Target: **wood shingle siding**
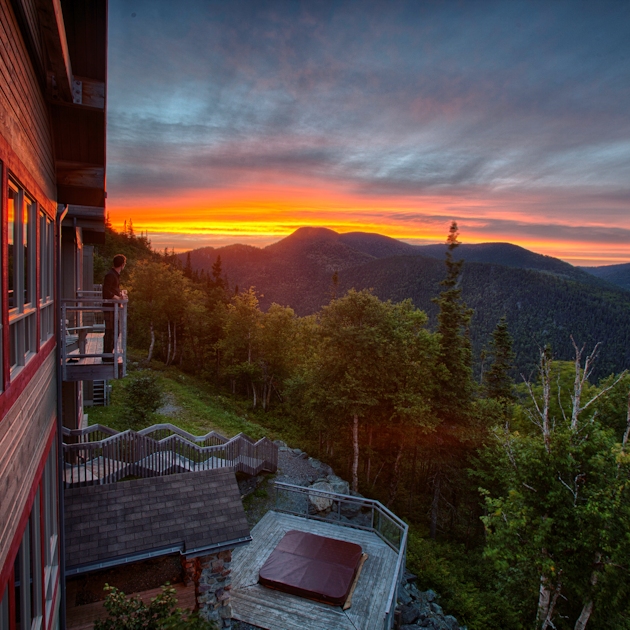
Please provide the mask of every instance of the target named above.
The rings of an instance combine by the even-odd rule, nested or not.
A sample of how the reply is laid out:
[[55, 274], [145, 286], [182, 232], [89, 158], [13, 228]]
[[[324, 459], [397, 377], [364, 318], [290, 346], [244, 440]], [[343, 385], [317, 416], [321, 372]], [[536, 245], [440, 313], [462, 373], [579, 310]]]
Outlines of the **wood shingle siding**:
[[56, 414], [56, 386], [54, 353], [51, 353], [8, 412], [0, 421], [0, 567], [4, 566], [12, 541], [13, 535], [25, 510], [29, 495], [39, 469], [39, 465], [43, 460], [49, 436], [54, 429]]
[[[49, 199], [56, 198], [55, 170], [52, 149], [52, 141], [48, 108], [41, 87], [40, 82], [26, 51], [26, 46], [9, 0], [0, 0], [0, 132], [29, 172], [37, 181]], [[28, 182], [22, 182], [27, 188]]]

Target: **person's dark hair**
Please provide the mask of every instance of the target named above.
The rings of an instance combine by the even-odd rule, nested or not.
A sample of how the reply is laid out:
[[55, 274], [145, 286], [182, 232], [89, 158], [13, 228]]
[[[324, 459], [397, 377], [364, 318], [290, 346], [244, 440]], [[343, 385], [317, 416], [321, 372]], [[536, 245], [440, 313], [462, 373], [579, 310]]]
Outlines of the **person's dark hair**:
[[113, 264], [114, 268], [116, 268], [121, 267], [125, 262], [126, 264], [126, 257], [121, 254], [117, 254], [113, 259]]

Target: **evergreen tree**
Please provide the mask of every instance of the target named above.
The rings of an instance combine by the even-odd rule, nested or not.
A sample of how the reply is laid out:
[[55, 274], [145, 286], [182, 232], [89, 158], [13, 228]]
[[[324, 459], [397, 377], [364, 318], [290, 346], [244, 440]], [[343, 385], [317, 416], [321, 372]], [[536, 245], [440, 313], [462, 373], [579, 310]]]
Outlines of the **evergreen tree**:
[[211, 275], [213, 286], [217, 288], [227, 288], [227, 284], [224, 279], [222, 273], [222, 264], [221, 257], [222, 256], [218, 255], [216, 261], [212, 266]]
[[512, 349], [512, 338], [508, 330], [506, 318], [504, 315], [498, 323], [492, 335], [490, 354], [493, 359], [490, 369], [484, 375], [485, 392], [487, 397], [496, 399], [505, 405], [515, 400], [513, 380], [510, 375], [515, 355]]
[[433, 401], [435, 413], [441, 422], [433, 439], [425, 442], [427, 457], [433, 471], [431, 484], [433, 496], [430, 514], [430, 534], [433, 539], [436, 535], [442, 498], [449, 491], [453, 491], [465, 465], [467, 452], [476, 438], [471, 421], [475, 418], [474, 387], [472, 371], [472, 352], [469, 334], [469, 325], [472, 312], [462, 300], [460, 284], [463, 260], [455, 261], [453, 253], [459, 244], [457, 224], [454, 220], [449, 229], [445, 262], [447, 273], [446, 278], [440, 283], [443, 289], [438, 298], [434, 299], [440, 309], [438, 314], [439, 354], [435, 376], [437, 385]]
[[443, 419], [460, 422], [463, 416], [467, 415], [474, 392], [474, 386], [472, 376], [472, 352], [469, 334], [469, 325], [472, 312], [462, 300], [460, 284], [463, 260], [456, 261], [452, 254], [459, 244], [457, 223], [452, 221], [447, 239], [447, 249], [445, 261], [447, 272], [446, 278], [440, 283], [444, 289], [434, 301], [439, 307], [437, 330], [440, 336], [440, 349], [438, 378], [441, 383], [436, 401], [437, 410]]
[[186, 263], [183, 271], [186, 278], [191, 279], [193, 278], [193, 270], [191, 260], [191, 255], [190, 250], [187, 254]]

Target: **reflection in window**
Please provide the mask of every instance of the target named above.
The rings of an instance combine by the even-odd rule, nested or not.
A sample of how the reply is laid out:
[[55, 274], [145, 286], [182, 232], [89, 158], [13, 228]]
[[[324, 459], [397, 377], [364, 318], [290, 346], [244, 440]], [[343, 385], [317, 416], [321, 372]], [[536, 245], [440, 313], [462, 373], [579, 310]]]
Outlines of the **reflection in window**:
[[37, 349], [36, 329], [37, 321], [35, 294], [36, 247], [35, 245], [36, 213], [35, 203], [15, 182], [9, 182], [8, 193], [8, 217], [9, 221], [8, 240], [8, 294], [10, 309], [9, 315], [10, 363], [12, 371], [16, 371], [27, 362], [30, 357]]
[[15, 218], [15, 209], [17, 197], [17, 191], [13, 189], [9, 184], [8, 195], [8, 288], [9, 308], [15, 308], [14, 297], [14, 254], [15, 232], [16, 227]]
[[54, 313], [53, 290], [54, 250], [54, 223], [42, 210], [39, 215], [40, 244], [40, 341], [43, 343], [49, 339], [54, 333]]

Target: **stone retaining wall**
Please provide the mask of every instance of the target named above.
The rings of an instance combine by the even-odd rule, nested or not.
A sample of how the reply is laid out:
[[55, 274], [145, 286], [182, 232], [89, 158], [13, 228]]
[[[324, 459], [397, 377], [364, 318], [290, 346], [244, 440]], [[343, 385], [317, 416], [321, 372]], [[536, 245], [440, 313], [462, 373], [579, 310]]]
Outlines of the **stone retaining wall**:
[[232, 550], [226, 550], [217, 553], [193, 558], [182, 557], [182, 564], [184, 571], [186, 583], [194, 582], [197, 607], [201, 617], [209, 621], [214, 621], [219, 628], [231, 628], [231, 622], [232, 610], [230, 601], [231, 579], [231, 570]]

